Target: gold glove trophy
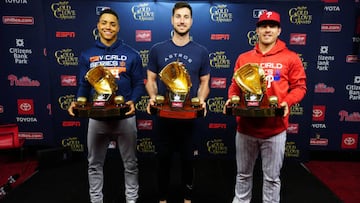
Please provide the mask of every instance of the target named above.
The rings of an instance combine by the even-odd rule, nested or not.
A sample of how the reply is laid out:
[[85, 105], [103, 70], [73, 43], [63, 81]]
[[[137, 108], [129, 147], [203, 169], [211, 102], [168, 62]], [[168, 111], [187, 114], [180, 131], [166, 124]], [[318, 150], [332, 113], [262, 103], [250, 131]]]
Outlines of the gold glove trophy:
[[238, 86], [241, 88], [242, 92], [240, 96], [233, 96], [231, 99], [231, 104], [226, 107], [226, 115], [232, 115], [246, 117], [269, 117], [282, 116], [284, 113], [284, 109], [278, 107], [278, 98], [275, 96], [267, 96], [266, 92], [266, 88], [267, 82], [265, 78], [265, 74], [263, 69], [256, 64], [248, 63], [241, 67], [234, 73], [233, 77]]
[[192, 119], [204, 116], [204, 109], [200, 106], [200, 102], [199, 98], [195, 97], [189, 101], [189, 97], [188, 93], [192, 85], [191, 81], [190, 76], [184, 66], [181, 62], [176, 61], [169, 64], [165, 66], [159, 74], [161, 82], [162, 80], [166, 86], [168, 91], [166, 96], [160, 95], [156, 96], [155, 100], [155, 104], [150, 107], [151, 114], [161, 116], [159, 117], [182, 119]]
[[78, 97], [77, 100], [76, 105], [73, 110], [75, 115], [79, 117], [99, 118], [118, 117], [124, 117], [125, 113], [129, 110], [129, 106], [125, 102], [123, 96], [115, 95], [118, 88], [114, 77], [110, 71], [102, 66], [98, 66], [91, 69], [86, 73], [85, 78], [93, 87], [95, 89], [95, 93], [93, 96], [92, 102], [87, 102], [87, 97]]

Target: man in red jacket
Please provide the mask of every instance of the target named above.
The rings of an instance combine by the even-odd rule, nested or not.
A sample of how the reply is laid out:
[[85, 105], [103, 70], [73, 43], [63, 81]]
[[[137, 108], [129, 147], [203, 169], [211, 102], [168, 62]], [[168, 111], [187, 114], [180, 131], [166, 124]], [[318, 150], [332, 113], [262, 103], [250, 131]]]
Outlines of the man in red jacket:
[[[286, 130], [288, 126], [289, 111], [291, 106], [301, 101], [306, 93], [306, 76], [303, 65], [298, 55], [287, 48], [285, 43], [278, 38], [281, 32], [280, 21], [280, 16], [277, 12], [271, 11], [266, 11], [260, 16], [256, 26], [256, 32], [258, 36], [258, 42], [253, 49], [244, 53], [239, 55], [234, 68], [234, 72], [244, 65], [248, 63], [256, 64], [264, 70], [267, 85], [265, 94], [269, 96], [274, 95], [278, 97], [278, 101], [279, 107], [284, 107], [284, 115], [271, 117], [245, 117], [237, 116], [236, 150], [237, 172], [235, 190], [235, 196], [232, 203], [247, 203], [251, 201], [252, 193], [253, 170], [257, 158], [260, 152], [262, 162], [263, 180], [263, 202], [269, 202], [274, 203], [280, 201], [280, 171], [283, 163], [286, 138]], [[230, 98], [235, 95], [241, 95], [241, 89], [233, 78], [228, 90], [228, 98], [223, 112], [230, 103]]]

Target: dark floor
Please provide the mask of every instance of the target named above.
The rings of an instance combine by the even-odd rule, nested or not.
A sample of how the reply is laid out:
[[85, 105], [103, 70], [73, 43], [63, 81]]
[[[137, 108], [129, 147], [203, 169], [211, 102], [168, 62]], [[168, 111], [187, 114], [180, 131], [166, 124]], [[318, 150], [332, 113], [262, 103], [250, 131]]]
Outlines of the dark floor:
[[[87, 176], [87, 163], [85, 158], [77, 158], [70, 161], [52, 162], [48, 159], [43, 160], [37, 173], [24, 183], [16, 188], [3, 199], [0, 203], [85, 203], [89, 202]], [[197, 160], [195, 166], [196, 168], [194, 190], [194, 198], [193, 203], [231, 203], [233, 196], [236, 167], [234, 160], [225, 160], [208, 159], [204, 160]], [[291, 161], [285, 161], [281, 176], [282, 180], [281, 202], [286, 203], [340, 203], [341, 201], [315, 177], [308, 172], [299, 162]], [[124, 203], [124, 194], [122, 166], [119, 157], [112, 156], [107, 159], [105, 166], [105, 183], [104, 187], [105, 203]], [[139, 168], [140, 196], [139, 203], [156, 203], [156, 183], [155, 171], [156, 161], [152, 158], [139, 158]], [[180, 203], [182, 198], [179, 195], [179, 180], [177, 176], [180, 167], [175, 156], [171, 185], [172, 197], [167, 203]], [[261, 171], [257, 162], [255, 173], [253, 196], [253, 203], [261, 203]]]

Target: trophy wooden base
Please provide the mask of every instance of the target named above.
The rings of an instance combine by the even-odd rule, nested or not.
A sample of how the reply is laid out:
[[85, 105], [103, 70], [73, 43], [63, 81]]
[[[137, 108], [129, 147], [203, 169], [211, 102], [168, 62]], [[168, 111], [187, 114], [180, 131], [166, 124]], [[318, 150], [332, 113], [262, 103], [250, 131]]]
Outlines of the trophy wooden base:
[[108, 105], [104, 107], [93, 107], [92, 104], [87, 104], [87, 105], [83, 107], [76, 106], [73, 110], [75, 116], [80, 117], [84, 117], [97, 119], [102, 118], [121, 118], [125, 117], [125, 113], [129, 111], [129, 106], [127, 105], [118, 106], [112, 105]]
[[160, 117], [166, 118], [183, 119], [194, 119], [200, 117], [204, 117], [204, 113], [205, 113], [204, 109], [200, 107], [196, 107], [186, 106], [182, 108], [172, 108], [167, 105], [161, 105], [157, 106], [150, 106], [150, 110], [152, 115], [156, 115]]
[[226, 114], [229, 115], [245, 117], [270, 117], [283, 116], [284, 114], [284, 108], [251, 108], [235, 107], [229, 106], [227, 107], [226, 108]]

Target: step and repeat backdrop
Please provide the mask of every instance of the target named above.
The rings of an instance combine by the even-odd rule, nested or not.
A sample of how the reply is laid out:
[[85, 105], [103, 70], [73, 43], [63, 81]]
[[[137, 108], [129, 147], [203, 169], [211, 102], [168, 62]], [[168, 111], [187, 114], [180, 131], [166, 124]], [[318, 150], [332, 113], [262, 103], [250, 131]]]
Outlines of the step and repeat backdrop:
[[[359, 55], [360, 33], [360, 4], [358, 0], [325, 0], [323, 1], [246, 1], [242, 2], [220, 1], [189, 1], [193, 8], [193, 26], [190, 33], [193, 40], [208, 47], [211, 69], [210, 94], [207, 101], [208, 113], [206, 117], [197, 119], [196, 142], [199, 148], [199, 156], [210, 158], [234, 158], [235, 147], [234, 140], [236, 126], [234, 117], [223, 115], [222, 110], [227, 97], [227, 90], [232, 77], [235, 60], [239, 54], [253, 48], [256, 41], [255, 26], [260, 13], [266, 10], [275, 10], [281, 14], [282, 31], [280, 38], [286, 42], [289, 48], [297, 52], [302, 59], [308, 79], [308, 92], [303, 101], [292, 107], [286, 149], [286, 158], [306, 159], [309, 150], [339, 151], [348, 150], [359, 151], [358, 137], [360, 132], [360, 72]], [[68, 105], [75, 99], [78, 79], [78, 62], [81, 51], [91, 46], [98, 37], [96, 25], [100, 11], [108, 7], [118, 12], [120, 20], [120, 38], [140, 52], [145, 73], [147, 67], [149, 50], [154, 43], [170, 38], [172, 30], [170, 20], [174, 1], [110, 1], [4, 0], [0, 2], [1, 18], [1, 43], [0, 83], [2, 95], [0, 99], [0, 124], [15, 123], [19, 126], [19, 136], [26, 140], [24, 145], [34, 145], [54, 147], [66, 147], [76, 152], [86, 152], [86, 141], [87, 119], [70, 117], [67, 112]], [[157, 136], [154, 132], [154, 117], [145, 113], [148, 97], [145, 93], [136, 105], [137, 114], [138, 140], [137, 149], [140, 156], [153, 156], [156, 151]]]

